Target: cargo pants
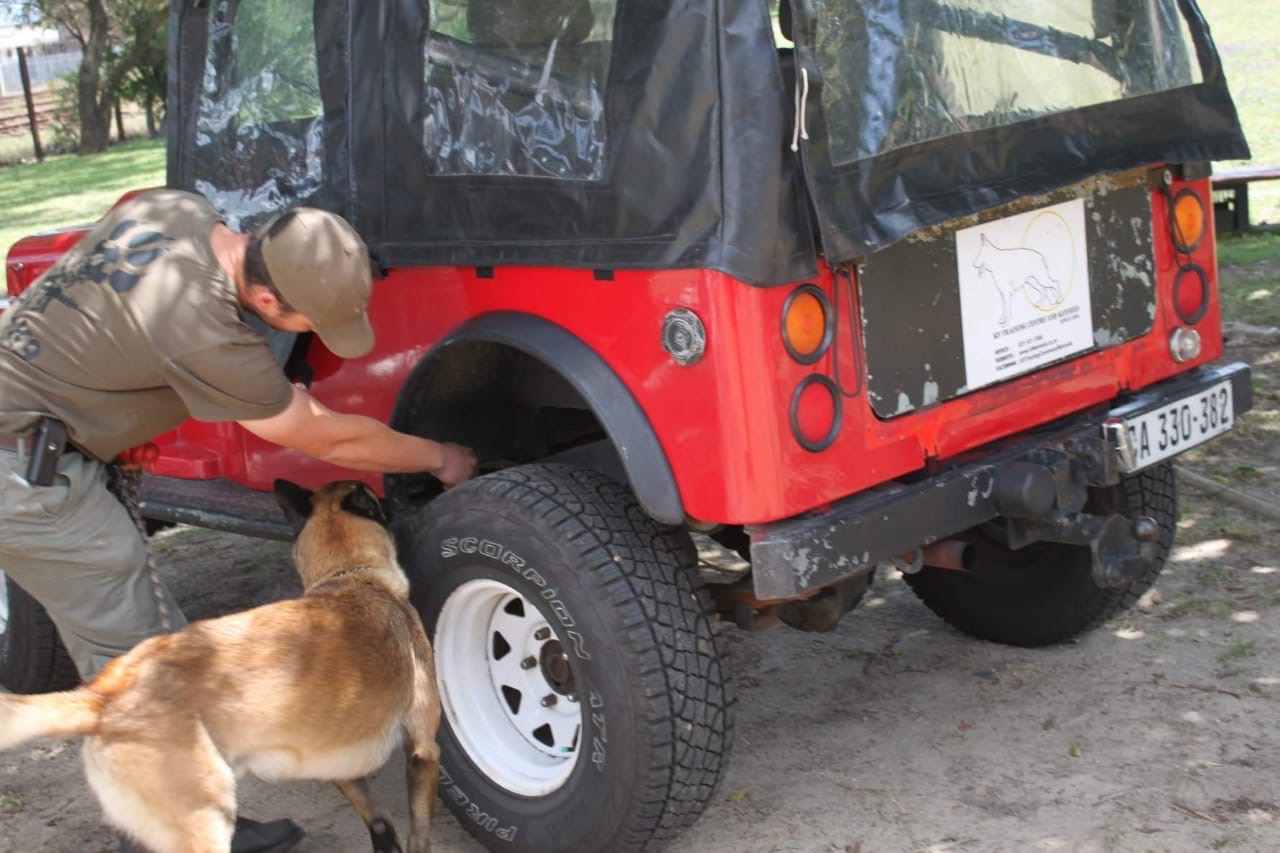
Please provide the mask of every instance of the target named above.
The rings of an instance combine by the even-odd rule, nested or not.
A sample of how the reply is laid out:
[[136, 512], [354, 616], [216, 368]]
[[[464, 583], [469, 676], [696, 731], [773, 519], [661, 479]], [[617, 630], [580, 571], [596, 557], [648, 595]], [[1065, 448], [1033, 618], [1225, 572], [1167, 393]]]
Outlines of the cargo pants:
[[45, 607], [82, 678], [89, 679], [113, 659], [147, 637], [179, 629], [187, 623], [171, 594], [148, 567], [148, 544], [123, 505], [107, 488], [108, 473], [106, 464], [72, 451], [62, 456], [53, 484], [41, 487], [28, 485], [18, 453], [0, 449], [0, 569]]

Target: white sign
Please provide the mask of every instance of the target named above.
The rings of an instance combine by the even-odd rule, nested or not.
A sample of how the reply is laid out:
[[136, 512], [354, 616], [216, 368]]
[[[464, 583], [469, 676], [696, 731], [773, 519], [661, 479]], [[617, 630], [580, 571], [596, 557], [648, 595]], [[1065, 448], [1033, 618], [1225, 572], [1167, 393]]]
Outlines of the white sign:
[[1094, 343], [1086, 251], [1084, 202], [1079, 199], [967, 228], [955, 233], [968, 391], [999, 382], [1091, 348]]

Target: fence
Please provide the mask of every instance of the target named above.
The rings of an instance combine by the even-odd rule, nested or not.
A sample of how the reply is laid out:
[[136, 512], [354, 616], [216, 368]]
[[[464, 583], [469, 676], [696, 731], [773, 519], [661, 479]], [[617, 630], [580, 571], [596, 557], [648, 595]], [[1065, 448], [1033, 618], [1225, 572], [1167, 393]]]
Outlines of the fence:
[[[30, 124], [24, 99], [20, 94], [10, 96], [0, 96], [0, 137], [11, 136], [28, 136], [30, 132]], [[33, 102], [37, 124], [43, 133], [45, 126], [50, 123], [55, 106], [55, 93], [49, 88], [45, 88], [33, 93]]]
[[[37, 89], [77, 69], [80, 63], [82, 54], [78, 52], [28, 55], [26, 59], [32, 88]], [[21, 95], [22, 87], [17, 57], [0, 60], [0, 95]]]

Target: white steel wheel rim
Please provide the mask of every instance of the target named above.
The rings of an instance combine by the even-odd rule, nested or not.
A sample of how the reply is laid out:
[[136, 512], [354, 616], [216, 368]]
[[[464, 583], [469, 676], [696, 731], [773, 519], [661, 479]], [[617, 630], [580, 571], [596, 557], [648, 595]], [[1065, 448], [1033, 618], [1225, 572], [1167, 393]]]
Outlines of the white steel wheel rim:
[[10, 614], [8, 594], [7, 579], [4, 572], [0, 570], [0, 637], [2, 637], [7, 633]]
[[582, 717], [568, 651], [538, 608], [510, 586], [495, 580], [479, 579], [463, 583], [447, 597], [438, 619], [434, 639], [438, 688], [451, 730], [471, 761], [492, 781], [518, 796], [543, 796], [561, 788], [577, 765]]

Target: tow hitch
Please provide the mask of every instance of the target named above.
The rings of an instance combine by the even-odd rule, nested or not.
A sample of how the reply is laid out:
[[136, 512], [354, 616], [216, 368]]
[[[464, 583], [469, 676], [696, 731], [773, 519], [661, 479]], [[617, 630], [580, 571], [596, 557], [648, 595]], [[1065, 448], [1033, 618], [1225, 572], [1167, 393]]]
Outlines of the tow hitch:
[[1042, 521], [1009, 520], [1010, 544], [1014, 547], [1015, 532], [1024, 542], [1045, 541], [1088, 546], [1092, 554], [1092, 572], [1095, 583], [1100, 587], [1122, 586], [1138, 578], [1153, 565], [1156, 555], [1154, 546], [1160, 531], [1155, 520], [1145, 516], [1132, 520], [1118, 514], [1096, 515], [1079, 512], [1052, 513]]
[[1089, 547], [1092, 555], [1092, 574], [1098, 587], [1121, 586], [1139, 577], [1152, 566], [1156, 557], [1155, 544], [1159, 534], [1158, 522], [1149, 517], [1129, 518], [1119, 514], [1091, 514], [1083, 511], [1088, 499], [1087, 487], [1091, 484], [1088, 453], [1083, 458], [1052, 450], [1041, 450], [1029, 454], [1027, 459], [1006, 465], [997, 474], [995, 484], [996, 505], [1005, 522], [1008, 547], [1016, 550], [1037, 542], [1054, 542]]

